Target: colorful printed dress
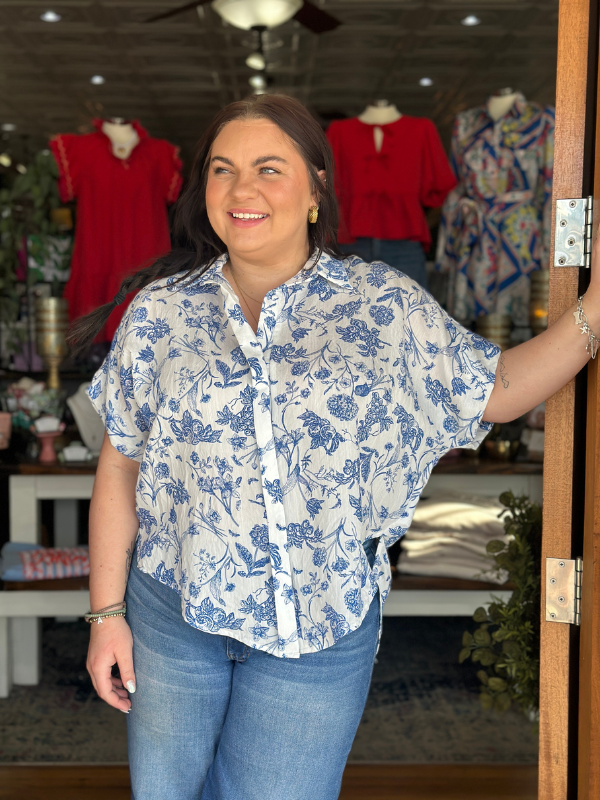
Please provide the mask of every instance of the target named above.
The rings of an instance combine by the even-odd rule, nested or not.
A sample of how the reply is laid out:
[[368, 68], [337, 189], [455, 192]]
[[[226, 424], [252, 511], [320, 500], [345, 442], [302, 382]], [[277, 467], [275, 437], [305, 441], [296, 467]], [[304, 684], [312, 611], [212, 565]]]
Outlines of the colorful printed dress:
[[[59, 192], [64, 203], [77, 199], [77, 221], [70, 276], [63, 295], [68, 299], [71, 320], [81, 316], [110, 301], [118, 291], [123, 278], [171, 249], [166, 205], [177, 199], [182, 183], [179, 149], [165, 140], [151, 138], [137, 120], [132, 123], [140, 139], [127, 159], [120, 159], [113, 155], [111, 141], [101, 130], [103, 120], [97, 118], [94, 122], [95, 132], [83, 135], [61, 134], [52, 139], [50, 146], [59, 168]], [[97, 339], [111, 341], [126, 306], [122, 304], [113, 311], [103, 331], [99, 333]]]
[[554, 129], [554, 109], [529, 102], [519, 93], [513, 107], [495, 123], [484, 106], [458, 114], [455, 122], [452, 141], [451, 164], [459, 182], [457, 187], [449, 194], [444, 205], [438, 241], [436, 270], [450, 274], [447, 307], [450, 314], [464, 323], [470, 323], [478, 316], [494, 312], [510, 315], [515, 325], [527, 326], [529, 322], [530, 272], [548, 265], [550, 232]]
[[[126, 311], [104, 363], [87, 390], [116, 450], [140, 463], [135, 502], [139, 521], [137, 567], [180, 594], [182, 615], [189, 625], [206, 632], [228, 636], [276, 656], [294, 658], [329, 647], [361, 624], [377, 592], [382, 603], [390, 589], [391, 573], [386, 550], [405, 533], [434, 464], [452, 447], [476, 447], [492, 426], [481, 420], [494, 384], [500, 348], [456, 324], [424, 289], [383, 263], [366, 264], [356, 257], [340, 261], [323, 254], [319, 260], [311, 259], [297, 275], [266, 294], [255, 335], [222, 271], [227, 255], [185, 284], [162, 278], [140, 291]], [[376, 538], [376, 557], [370, 567], [362, 544]]]

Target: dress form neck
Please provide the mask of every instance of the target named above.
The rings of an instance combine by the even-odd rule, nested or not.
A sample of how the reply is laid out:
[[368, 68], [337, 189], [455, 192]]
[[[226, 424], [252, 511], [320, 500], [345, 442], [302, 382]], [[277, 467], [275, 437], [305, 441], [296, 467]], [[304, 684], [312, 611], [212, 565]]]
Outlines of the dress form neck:
[[387, 103], [380, 104], [369, 104], [365, 109], [358, 117], [360, 121], [366, 124], [374, 126], [373, 130], [374, 142], [376, 151], [380, 153], [382, 146], [384, 133], [381, 126], [395, 122], [400, 119], [402, 115], [395, 105]]
[[118, 158], [124, 160], [128, 158], [135, 147], [139, 142], [139, 136], [133, 125], [129, 123], [117, 123], [106, 120], [102, 122], [101, 130], [111, 141], [113, 154]]
[[519, 92], [511, 92], [506, 94], [492, 95], [487, 102], [487, 112], [494, 122], [498, 121], [510, 111], [510, 110], [519, 96]]

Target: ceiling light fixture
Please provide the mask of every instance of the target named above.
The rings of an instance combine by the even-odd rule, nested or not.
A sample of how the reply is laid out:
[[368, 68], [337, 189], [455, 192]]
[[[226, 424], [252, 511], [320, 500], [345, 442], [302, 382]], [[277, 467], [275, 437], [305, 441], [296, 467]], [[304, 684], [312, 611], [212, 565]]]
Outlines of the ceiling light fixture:
[[12, 123], [3, 123], [1, 127], [2, 131], [7, 132], [11, 132], [15, 131], [17, 127], [16, 124]]
[[433, 85], [433, 81], [430, 77], [424, 77], [419, 80], [419, 84], [424, 87], [428, 87]]
[[254, 89], [259, 90], [266, 90], [267, 84], [265, 79], [262, 75], [258, 74], [256, 75], [252, 75], [249, 79], [249, 83]]
[[26, 174], [27, 172], [27, 167], [24, 165], [19, 163], [19, 164], [16, 165], [16, 170], [21, 174]]
[[475, 26], [481, 24], [481, 19], [476, 16], [471, 14], [467, 16], [461, 20], [461, 24], [465, 26]]
[[292, 18], [303, 6], [303, 0], [213, 0], [212, 7], [225, 21], [235, 27], [247, 30], [257, 26], [264, 26], [268, 28], [273, 28], [283, 24]]
[[245, 64], [250, 68], [256, 70], [264, 70], [266, 65], [265, 59], [262, 53], [256, 52], [252, 52], [247, 58]]
[[100, 85], [105, 83], [105, 79], [103, 76], [99, 75], [95, 75], [90, 78], [90, 82], [95, 85]]
[[46, 22], [51, 22], [49, 23], [57, 22], [61, 20], [61, 15], [51, 10], [49, 10], [40, 15], [40, 19]]

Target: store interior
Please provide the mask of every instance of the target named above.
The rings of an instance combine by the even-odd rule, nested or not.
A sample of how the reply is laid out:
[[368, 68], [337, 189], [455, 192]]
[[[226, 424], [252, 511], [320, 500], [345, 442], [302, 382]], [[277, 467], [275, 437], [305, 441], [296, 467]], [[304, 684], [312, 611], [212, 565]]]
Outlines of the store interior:
[[[0, 235], [0, 545], [2, 549], [0, 609], [9, 647], [0, 670], [1, 762], [126, 762], [125, 721], [96, 698], [84, 665], [88, 631], [80, 616], [87, 611], [87, 514], [103, 429], [86, 393], [127, 304], [119, 305], [88, 353], [70, 357], [64, 338], [70, 321], [114, 297], [124, 276], [169, 246], [169, 221], [192, 162], [196, 141], [220, 107], [256, 92], [286, 93], [305, 103], [326, 131], [334, 153], [342, 212], [342, 250], [386, 262], [423, 284], [457, 321], [505, 350], [532, 337], [548, 325], [548, 262], [558, 1], [340, 0], [296, 4], [281, 24], [241, 29], [226, 16], [261, 4], [259, 0], [189, 4], [173, 0], [102, 0], [67, 3], [26, 0], [0, 0]], [[540, 583], [523, 587], [517, 576], [539, 567], [545, 407], [541, 406], [521, 419], [494, 427], [477, 451], [454, 448], [435, 466], [408, 534], [389, 551], [394, 575], [371, 692], [350, 762], [535, 764], [537, 706], [535, 604]], [[47, 602], [15, 617], [1, 605], [4, 592], [26, 605], [32, 588], [46, 589]], [[517, 625], [507, 634], [510, 608]]]

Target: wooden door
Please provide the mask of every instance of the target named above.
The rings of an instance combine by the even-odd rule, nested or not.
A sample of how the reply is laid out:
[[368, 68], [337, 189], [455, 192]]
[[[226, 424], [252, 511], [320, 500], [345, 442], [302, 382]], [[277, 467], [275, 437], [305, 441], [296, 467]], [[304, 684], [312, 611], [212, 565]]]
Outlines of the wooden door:
[[[548, 401], [544, 469], [544, 517], [542, 567], [539, 800], [598, 800], [600, 796], [600, 714], [598, 673], [600, 666], [600, 455], [596, 437], [600, 434], [600, 378], [598, 357], [572, 382]], [[598, 90], [598, 0], [560, 0], [559, 12], [554, 199], [594, 195], [596, 230], [600, 219], [600, 132]], [[545, 557], [572, 558], [582, 555], [584, 560], [582, 587], [582, 627], [545, 622]], [[550, 269], [550, 323], [573, 304], [589, 282], [589, 272], [582, 269]]]

